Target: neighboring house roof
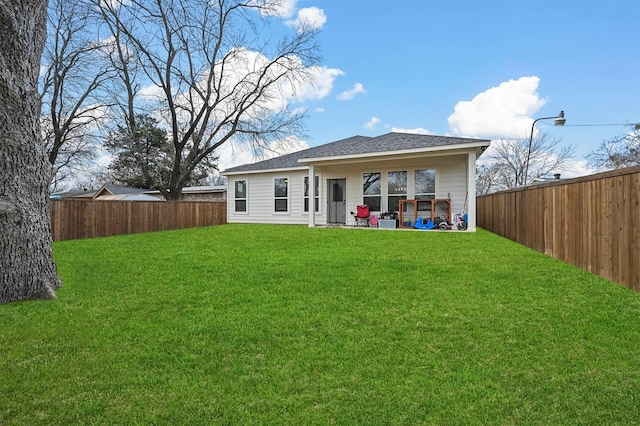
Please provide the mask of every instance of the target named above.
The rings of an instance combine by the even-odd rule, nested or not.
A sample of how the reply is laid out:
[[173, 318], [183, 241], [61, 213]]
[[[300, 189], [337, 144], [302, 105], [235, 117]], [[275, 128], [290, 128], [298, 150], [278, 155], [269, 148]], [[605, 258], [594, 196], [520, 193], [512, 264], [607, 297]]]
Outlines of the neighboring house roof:
[[[55, 199], [70, 198], [88, 198], [104, 200], [106, 199], [115, 200], [121, 200], [125, 198], [128, 200], [137, 200], [133, 196], [138, 196], [155, 192], [144, 189], [126, 187], [114, 185], [106, 185], [98, 190], [82, 190], [51, 194], [51, 198]], [[143, 197], [138, 200], [146, 200], [149, 198]], [[154, 197], [155, 201], [159, 200], [158, 197]], [[160, 191], [154, 191], [158, 193]]]
[[417, 150], [427, 151], [439, 148], [455, 148], [462, 145], [482, 147], [486, 148], [490, 144], [489, 140], [439, 136], [432, 135], [401, 133], [390, 133], [375, 137], [356, 136], [262, 161], [230, 168], [222, 172], [222, 175], [245, 172], [306, 167], [302, 163], [308, 159], [313, 159], [351, 156], [378, 153], [386, 153]]
[[92, 198], [96, 194], [96, 190], [89, 190], [83, 189], [85, 190], [78, 190], [72, 191], [62, 192], [51, 194], [51, 198], [55, 199], [72, 198]]
[[100, 199], [109, 199], [113, 200], [117, 199], [121, 199], [124, 197], [116, 198], [117, 196], [121, 196], [135, 194], [143, 194], [149, 191], [145, 189], [125, 187], [112, 185], [105, 185], [99, 190], [95, 194], [93, 200]]
[[112, 185], [104, 185], [101, 189], [97, 191], [96, 196], [105, 195], [109, 194], [110, 195], [140, 194], [145, 193], [149, 191], [148, 189], [144, 189], [127, 187]]
[[109, 195], [103, 195], [95, 198], [94, 200], [101, 201], [163, 201], [162, 199], [149, 195], [142, 193], [137, 194], [131, 194]]
[[533, 184], [551, 182], [559, 180], [561, 180], [561, 174], [559, 173], [555, 173], [552, 177], [546, 176], [534, 178], [532, 181]]

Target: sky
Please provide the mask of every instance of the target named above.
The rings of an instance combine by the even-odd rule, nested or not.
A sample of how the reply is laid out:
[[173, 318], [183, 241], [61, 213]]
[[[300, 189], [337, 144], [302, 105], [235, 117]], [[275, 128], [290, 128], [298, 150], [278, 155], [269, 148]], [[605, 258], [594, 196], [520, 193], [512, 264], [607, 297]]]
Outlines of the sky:
[[[533, 120], [543, 117], [554, 117], [563, 109], [567, 121], [565, 127], [553, 127], [553, 119], [536, 122], [536, 131], [543, 131], [561, 140], [560, 144], [575, 146], [575, 163], [565, 177], [593, 174], [583, 161], [584, 156], [597, 149], [602, 142], [632, 130], [632, 124], [640, 122], [640, 0], [520, 0], [498, 1], [472, 0], [465, 1], [395, 0], [288, 0], [281, 17], [284, 26], [292, 27], [301, 20], [314, 23], [320, 31], [319, 42], [323, 59], [313, 89], [297, 102], [297, 107], [308, 109], [307, 137], [299, 148], [311, 147], [358, 135], [376, 136], [393, 131], [402, 131], [498, 140], [515, 136], [528, 137]], [[221, 157], [220, 170], [254, 160], [236, 151]]]

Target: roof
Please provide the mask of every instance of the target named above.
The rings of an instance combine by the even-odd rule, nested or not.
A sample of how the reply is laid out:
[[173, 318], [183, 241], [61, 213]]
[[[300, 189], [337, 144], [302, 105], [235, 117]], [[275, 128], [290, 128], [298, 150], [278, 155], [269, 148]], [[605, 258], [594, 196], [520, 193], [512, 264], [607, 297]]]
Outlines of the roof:
[[159, 201], [164, 201], [164, 200], [154, 196], [145, 194], [122, 194], [118, 195], [103, 195], [95, 198], [94, 200], [99, 201], [154, 201], [152, 202]]
[[234, 167], [224, 170], [221, 174], [256, 171], [305, 167], [300, 160], [319, 158], [341, 157], [354, 155], [417, 150], [427, 150], [440, 147], [448, 147], [455, 148], [456, 146], [473, 144], [477, 146], [489, 147], [490, 141], [488, 140], [405, 133], [395, 133], [394, 132], [375, 137], [357, 136], [310, 148], [259, 162]]
[[84, 189], [82, 190], [78, 190], [62, 192], [51, 194], [51, 198], [59, 199], [66, 198], [92, 198], [97, 191], [93, 190]]
[[112, 195], [138, 194], [146, 193], [150, 190], [144, 189], [127, 187], [112, 185], [106, 185], [97, 192], [99, 194], [105, 190]]

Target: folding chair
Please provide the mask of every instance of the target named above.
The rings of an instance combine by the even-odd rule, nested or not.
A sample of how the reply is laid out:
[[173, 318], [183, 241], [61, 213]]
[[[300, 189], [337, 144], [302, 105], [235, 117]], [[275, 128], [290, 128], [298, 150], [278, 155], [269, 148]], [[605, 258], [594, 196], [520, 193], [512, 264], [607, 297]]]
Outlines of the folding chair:
[[361, 226], [368, 227], [370, 219], [370, 211], [368, 205], [357, 205], [357, 212], [354, 213], [352, 210], [351, 214], [354, 216], [355, 222], [355, 226]]

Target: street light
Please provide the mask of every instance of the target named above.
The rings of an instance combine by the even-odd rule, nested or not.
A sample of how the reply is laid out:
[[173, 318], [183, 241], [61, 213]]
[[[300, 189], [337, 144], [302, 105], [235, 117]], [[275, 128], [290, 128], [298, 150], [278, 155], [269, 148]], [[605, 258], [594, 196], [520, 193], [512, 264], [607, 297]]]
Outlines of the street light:
[[564, 111], [560, 111], [557, 117], [542, 117], [534, 120], [532, 124], [529, 143], [528, 146], [528, 151], [525, 170], [524, 178], [523, 182], [523, 186], [526, 186], [528, 175], [528, 171], [530, 159], [534, 129], [536, 122], [541, 120], [554, 119], [554, 126], [564, 126], [566, 120], [564, 116]]

